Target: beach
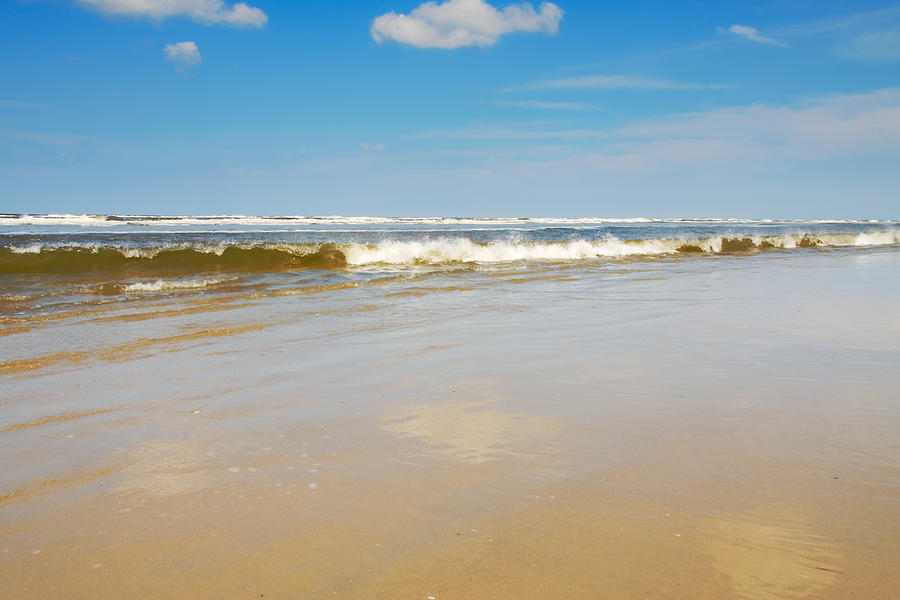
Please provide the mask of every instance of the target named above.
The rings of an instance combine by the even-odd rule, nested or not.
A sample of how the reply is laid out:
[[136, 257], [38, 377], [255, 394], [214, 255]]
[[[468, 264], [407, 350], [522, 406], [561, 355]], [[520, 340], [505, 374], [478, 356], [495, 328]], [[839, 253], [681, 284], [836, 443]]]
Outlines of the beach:
[[897, 223], [389, 221], [307, 223], [114, 221], [52, 224], [9, 215], [0, 232], [4, 244], [0, 384], [0, 587], [9, 598], [704, 598], [900, 598], [900, 267]]

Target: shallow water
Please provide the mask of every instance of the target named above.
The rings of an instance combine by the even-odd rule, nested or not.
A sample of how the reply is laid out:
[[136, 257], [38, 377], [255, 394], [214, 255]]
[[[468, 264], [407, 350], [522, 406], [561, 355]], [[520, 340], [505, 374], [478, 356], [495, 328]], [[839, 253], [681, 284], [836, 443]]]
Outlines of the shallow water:
[[[898, 587], [891, 571], [900, 559], [900, 403], [900, 247], [891, 243], [808, 248], [551, 259], [383, 263], [326, 269], [212, 270], [146, 278], [119, 271], [5, 274], [0, 350], [0, 583], [17, 597], [225, 597], [267, 596], [466, 597], [595, 595], [716, 598], [895, 597]], [[665, 223], [649, 239], [750, 236], [752, 228], [795, 228], [766, 235], [858, 236], [894, 224]], [[143, 235], [136, 225], [116, 243], [132, 243]]]

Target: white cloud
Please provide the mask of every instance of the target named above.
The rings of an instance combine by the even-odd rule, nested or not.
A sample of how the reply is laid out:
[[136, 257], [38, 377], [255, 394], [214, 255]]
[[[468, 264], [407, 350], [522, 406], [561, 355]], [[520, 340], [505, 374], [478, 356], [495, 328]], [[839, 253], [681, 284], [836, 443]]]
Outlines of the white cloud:
[[773, 106], [757, 105], [717, 109], [705, 112], [675, 115], [634, 124], [615, 131], [617, 137], [638, 140], [699, 140], [720, 139], [743, 145], [757, 144], [766, 148], [767, 153], [810, 158], [848, 154], [878, 154], [900, 150], [900, 88], [890, 88], [869, 93], [827, 96], [793, 106]]
[[721, 84], [714, 84], [683, 82], [651, 77], [619, 75], [593, 75], [551, 80], [547, 80], [506, 89], [505, 91], [512, 91], [530, 89], [584, 89], [588, 88], [621, 89], [674, 90], [697, 89], [720, 89], [726, 87]]
[[553, 2], [542, 2], [537, 11], [530, 3], [513, 4], [499, 10], [483, 0], [446, 0], [441, 3], [426, 1], [408, 14], [392, 12], [377, 17], [371, 27], [371, 35], [377, 43], [392, 41], [421, 48], [453, 49], [468, 46], [490, 46], [496, 43], [502, 35], [514, 32], [540, 32], [556, 34], [564, 11]]
[[202, 57], [196, 44], [191, 41], [185, 41], [172, 44], [169, 44], [164, 47], [164, 53], [167, 61], [175, 65], [177, 69], [181, 70], [193, 67], [201, 62]]
[[771, 38], [760, 35], [757, 29], [753, 27], [736, 24], [728, 28], [728, 32], [756, 42], [782, 47], [787, 47], [784, 43]]
[[628, 164], [645, 168], [700, 159], [720, 161], [739, 160], [767, 161], [864, 156], [894, 156], [900, 149], [900, 88], [890, 88], [869, 93], [827, 96], [789, 106], [752, 105], [716, 109], [697, 113], [676, 114], [640, 121], [616, 129], [554, 129], [543, 127], [486, 126], [457, 130], [424, 132], [417, 137], [424, 139], [545, 141], [552, 140], [568, 140], [580, 142], [587, 152], [573, 155], [569, 160], [601, 157], [604, 164]]
[[838, 17], [798, 24], [777, 30], [778, 36], [795, 37], [811, 36], [835, 40], [834, 52], [839, 58], [873, 62], [890, 62], [900, 60], [900, 5], [884, 9], [848, 14]]
[[[748, 105], [640, 120], [621, 128], [552, 131], [548, 123], [541, 131], [510, 127], [496, 132], [499, 145], [478, 141], [448, 145], [457, 153], [445, 163], [455, 171], [423, 178], [421, 183], [405, 177], [403, 190], [413, 196], [421, 190], [434, 190], [434, 198], [473, 198], [472, 209], [478, 209], [483, 198], [515, 197], [519, 208], [531, 201], [535, 214], [547, 212], [546, 197], [560, 199], [550, 207], [558, 212], [567, 206], [598, 207], [599, 211], [619, 211], [618, 216], [628, 216], [634, 206], [657, 207], [652, 212], [682, 216], [685, 210], [724, 216], [756, 214], [761, 217], [796, 217], [792, 210], [805, 210], [806, 215], [889, 218], [896, 203], [899, 175], [892, 168], [900, 151], [900, 88], [853, 95], [830, 95], [787, 105]], [[470, 182], [459, 175], [459, 167], [490, 170], [478, 182]], [[550, 137], [557, 133], [569, 141], [564, 147]], [[519, 138], [506, 137], [507, 133], [519, 133]], [[510, 146], [520, 153], [507, 154]]]
[[184, 16], [202, 24], [226, 24], [239, 27], [264, 27], [268, 19], [265, 13], [261, 10], [241, 2], [229, 6], [222, 0], [76, 0], [81, 4], [108, 15], [139, 17], [161, 20], [169, 17]]
[[841, 35], [849, 31], [873, 30], [900, 21], [900, 5], [889, 8], [843, 15], [839, 17], [809, 22], [781, 28], [777, 31], [782, 35], [793, 36], [828, 35]]
[[521, 100], [517, 101], [496, 101], [492, 103], [498, 106], [502, 106], [539, 109], [558, 110], [583, 111], [600, 110], [600, 107], [592, 104], [577, 102], [562, 102], [546, 101]]
[[874, 62], [888, 62], [900, 60], [900, 29], [865, 33], [851, 38], [836, 48], [837, 55], [842, 58]]
[[582, 129], [532, 129], [498, 126], [482, 126], [463, 129], [449, 130], [432, 130], [423, 132], [413, 136], [418, 139], [480, 140], [577, 140], [603, 138], [609, 137], [610, 133], [604, 130]]
[[380, 152], [385, 150], [386, 146], [382, 143], [371, 144], [365, 143], [361, 143], [361, 149], [366, 150]]

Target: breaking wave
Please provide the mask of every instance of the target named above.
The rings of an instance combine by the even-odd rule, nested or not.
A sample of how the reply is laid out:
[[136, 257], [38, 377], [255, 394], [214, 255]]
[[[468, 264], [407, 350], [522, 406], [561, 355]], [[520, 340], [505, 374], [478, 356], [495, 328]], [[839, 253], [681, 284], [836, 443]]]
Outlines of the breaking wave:
[[39, 273], [62, 274], [91, 272], [104, 273], [119, 273], [130, 276], [152, 276], [169, 273], [176, 274], [219, 272], [270, 272], [314, 268], [325, 269], [343, 267], [347, 264], [344, 254], [333, 244], [310, 245], [306, 244], [293, 247], [272, 247], [261, 245], [245, 247], [230, 245], [204, 245], [193, 247], [153, 248], [74, 246], [54, 247], [0, 248], [0, 273]]
[[[520, 241], [500, 240], [482, 243], [459, 237], [410, 240], [385, 240], [372, 244], [350, 243], [323, 243], [234, 245], [228, 243], [170, 247], [60, 246], [33, 244], [0, 248], [0, 273], [40, 273], [63, 274], [93, 272], [134, 278], [228, 272], [272, 272], [308, 269], [332, 269], [378, 265], [438, 265], [452, 263], [506, 263], [518, 261], [573, 261], [603, 258], [721, 253], [751, 253], [779, 249], [891, 245], [900, 242], [900, 230], [884, 230], [859, 233], [803, 233], [766, 236], [686, 238], [682, 237], [624, 240], [611, 236], [599, 240], [579, 239], [568, 241]], [[154, 287], [158, 282], [133, 285]]]
[[[490, 218], [468, 217], [386, 217], [364, 216], [258, 216], [232, 215], [182, 216], [45, 214], [0, 214], [0, 226], [59, 226], [82, 227], [112, 227], [132, 225], [149, 226], [196, 226], [201, 225], [224, 226], [311, 225], [469, 225], [507, 225], [523, 223], [601, 224], [606, 223], [649, 223], [661, 220], [641, 217], [631, 218], [557, 218], [497, 217]], [[717, 219], [698, 219], [697, 221], [720, 221]]]
[[676, 223], [770, 223], [873, 224], [889, 222], [872, 219], [791, 220], [716, 218], [652, 218], [642, 217], [622, 218], [588, 217], [567, 218], [563, 217], [389, 217], [367, 216], [257, 216], [235, 215], [182, 216], [168, 215], [101, 215], [79, 214], [0, 214], [0, 226], [6, 227], [29, 226], [65, 226], [82, 228], [136, 226], [146, 227], [235, 226], [358, 225], [471, 225], [476, 226], [532, 224], [598, 225], [607, 224]]
[[732, 238], [724, 237], [702, 238], [678, 238], [623, 240], [613, 237], [600, 240], [575, 240], [567, 242], [494, 242], [481, 244], [465, 239], [446, 239], [419, 241], [389, 241], [374, 245], [349, 245], [343, 248], [348, 265], [393, 264], [437, 264], [457, 262], [494, 263], [535, 260], [540, 261], [572, 261], [600, 258], [620, 258], [632, 256], [653, 256], [684, 253], [718, 253], [755, 252], [763, 250], [800, 248], [885, 245], [899, 243], [898, 233], [892, 231], [860, 234], [831, 234], [815, 235], [805, 234]]

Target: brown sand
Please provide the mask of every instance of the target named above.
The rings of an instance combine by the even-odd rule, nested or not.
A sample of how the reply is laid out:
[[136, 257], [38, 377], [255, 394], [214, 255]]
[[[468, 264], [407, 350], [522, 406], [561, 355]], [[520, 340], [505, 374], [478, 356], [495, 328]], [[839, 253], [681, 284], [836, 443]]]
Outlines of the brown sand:
[[[0, 433], [4, 470], [0, 514], [0, 589], [4, 598], [411, 598], [495, 598], [900, 599], [900, 413], [896, 401], [900, 329], [895, 292], [831, 293], [864, 276], [866, 269], [790, 269], [770, 260], [756, 271], [720, 268], [713, 276], [637, 277], [624, 284], [560, 288], [561, 281], [498, 282], [499, 289], [461, 289], [400, 297], [391, 285], [344, 303], [335, 295], [315, 307], [320, 321], [289, 295], [250, 307], [241, 322], [175, 322], [168, 337], [141, 329], [103, 329], [116, 361], [97, 350], [65, 372], [36, 368], [30, 377], [5, 376], [3, 404], [8, 425]], [[760, 281], [781, 292], [774, 298], [756, 292]], [[702, 295], [712, 280], [725, 292]]]
[[[4, 528], [3, 587], [9, 597], [321, 598], [330, 596], [372, 598], [595, 598], [895, 598], [900, 591], [894, 570], [900, 557], [895, 495], [879, 469], [822, 470], [831, 461], [775, 458], [714, 437], [697, 441], [685, 432], [644, 446], [639, 457], [573, 477], [537, 476], [557, 463], [562, 424], [552, 417], [503, 411], [488, 401], [469, 402], [413, 406], [384, 416], [379, 436], [370, 421], [320, 423], [300, 430], [246, 432], [268, 446], [254, 449], [200, 444], [180, 437], [155, 440], [120, 456], [116, 465], [70, 481], [46, 482], [2, 500], [3, 511], [24, 511]], [[184, 419], [219, 419], [202, 413]]]

